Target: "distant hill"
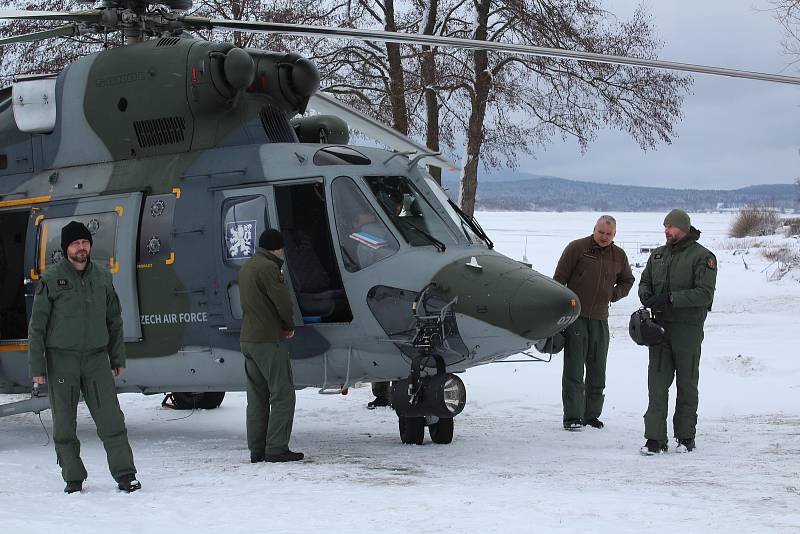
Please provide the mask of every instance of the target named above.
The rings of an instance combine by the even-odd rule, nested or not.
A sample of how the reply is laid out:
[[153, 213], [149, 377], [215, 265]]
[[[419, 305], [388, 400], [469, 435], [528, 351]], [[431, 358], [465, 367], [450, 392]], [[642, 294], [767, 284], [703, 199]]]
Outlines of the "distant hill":
[[[603, 184], [591, 182], [575, 181], [552, 177], [536, 177], [522, 180], [494, 181], [484, 180], [479, 182], [477, 196], [477, 208], [481, 210], [503, 211], [663, 211], [677, 207], [694, 212], [711, 211], [723, 208], [734, 208], [748, 205], [769, 206], [782, 209], [797, 209], [800, 193], [794, 184], [756, 185], [733, 190], [670, 189], [666, 188]], [[454, 201], [458, 195], [458, 179], [446, 177], [443, 184]]]

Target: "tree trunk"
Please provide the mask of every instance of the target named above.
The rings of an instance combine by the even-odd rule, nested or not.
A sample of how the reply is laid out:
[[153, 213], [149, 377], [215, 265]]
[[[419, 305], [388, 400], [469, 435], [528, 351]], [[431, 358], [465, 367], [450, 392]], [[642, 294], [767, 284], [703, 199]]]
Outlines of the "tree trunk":
[[[431, 46], [422, 46], [421, 67], [421, 76], [426, 107], [426, 147], [437, 153], [440, 149], [439, 112], [439, 105], [438, 96], [434, 87], [436, 83], [436, 63], [435, 52]], [[424, 35], [432, 35], [435, 29], [438, 6], [438, 0], [428, 0], [428, 12], [423, 14], [425, 25], [422, 29]], [[428, 166], [429, 172], [436, 182], [441, 185], [441, 168], [436, 166]]]
[[[393, 119], [393, 128], [406, 136], [409, 132], [409, 126], [408, 111], [405, 98], [406, 93], [400, 45], [395, 43], [386, 43], [387, 55], [389, 70], [390, 100]], [[385, 0], [385, 31], [397, 32], [397, 27], [395, 17], [394, 0]]]
[[[492, 82], [489, 70], [488, 53], [477, 49], [473, 54], [474, 82], [474, 92], [471, 97], [471, 107], [467, 133], [466, 151], [460, 180], [461, 184], [459, 202], [463, 211], [469, 215], [474, 214], [477, 185], [477, 178], [483, 141], [484, 123], [488, 97]], [[486, 41], [488, 34], [488, 23], [491, 0], [476, 0], [474, 3], [476, 11], [476, 27], [473, 39]]]

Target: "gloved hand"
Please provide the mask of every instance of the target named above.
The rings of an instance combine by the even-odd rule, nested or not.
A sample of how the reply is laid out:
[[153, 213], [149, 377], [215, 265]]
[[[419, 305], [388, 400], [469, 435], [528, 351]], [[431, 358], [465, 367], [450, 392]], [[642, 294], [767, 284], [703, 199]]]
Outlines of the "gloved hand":
[[645, 307], [652, 309], [658, 309], [662, 308], [669, 302], [671, 302], [671, 293], [666, 293], [664, 294], [656, 295], [649, 298], [642, 303]]

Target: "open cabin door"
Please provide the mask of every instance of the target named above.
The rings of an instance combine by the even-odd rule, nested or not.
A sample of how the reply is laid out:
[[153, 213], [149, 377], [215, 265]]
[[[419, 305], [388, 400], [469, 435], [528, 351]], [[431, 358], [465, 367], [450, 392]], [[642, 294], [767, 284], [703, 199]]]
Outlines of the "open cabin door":
[[[241, 330], [242, 311], [238, 281], [239, 269], [254, 255], [260, 234], [267, 228], [276, 227], [277, 214], [275, 208], [273, 187], [268, 185], [260, 185], [251, 187], [241, 187], [214, 191], [214, 202], [216, 218], [213, 246], [218, 273], [220, 290], [224, 304], [222, 308], [223, 324], [219, 329], [224, 332], [237, 333]], [[300, 317], [296, 314], [295, 325], [302, 324]]]
[[29, 318], [34, 291], [32, 287], [49, 266], [63, 259], [60, 241], [61, 229], [72, 221], [78, 221], [87, 226], [93, 237], [91, 259], [108, 267], [112, 273], [114, 286], [120, 300], [122, 311], [124, 338], [126, 342], [138, 341], [142, 339], [136, 278], [136, 266], [137, 236], [143, 193], [133, 193], [57, 201], [38, 205], [31, 209], [26, 239], [25, 260], [27, 311]]

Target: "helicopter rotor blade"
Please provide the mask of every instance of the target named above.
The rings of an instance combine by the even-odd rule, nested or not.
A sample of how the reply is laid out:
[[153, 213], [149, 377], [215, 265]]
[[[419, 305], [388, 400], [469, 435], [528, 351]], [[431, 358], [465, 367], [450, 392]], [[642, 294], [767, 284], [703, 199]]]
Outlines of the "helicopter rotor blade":
[[419, 154], [429, 154], [426, 158], [427, 164], [447, 170], [459, 170], [455, 164], [379, 121], [362, 113], [333, 97], [320, 91], [310, 98], [309, 106], [319, 112], [338, 116], [346, 120], [348, 126], [384, 143], [388, 146], [400, 152], [415, 152]]
[[99, 10], [93, 10], [70, 12], [59, 12], [24, 10], [0, 10], [0, 19], [37, 20], [59, 20], [77, 22], [95, 22], [101, 20], [102, 12]]
[[69, 24], [57, 28], [15, 36], [0, 38], [0, 46], [8, 44], [23, 42], [31, 42], [55, 37], [74, 36], [80, 33], [76, 24]]
[[471, 50], [484, 50], [502, 53], [541, 57], [569, 59], [587, 62], [624, 65], [657, 69], [663, 69], [758, 80], [780, 83], [800, 85], [800, 78], [773, 74], [659, 60], [618, 56], [614, 55], [517, 44], [417, 34], [348, 28], [339, 28], [283, 23], [214, 19], [192, 16], [184, 16], [179, 19], [188, 26], [200, 29], [212, 29], [216, 28], [247, 32], [279, 34], [302, 36], [319, 36], [372, 41], [435, 46], [443, 46]]

